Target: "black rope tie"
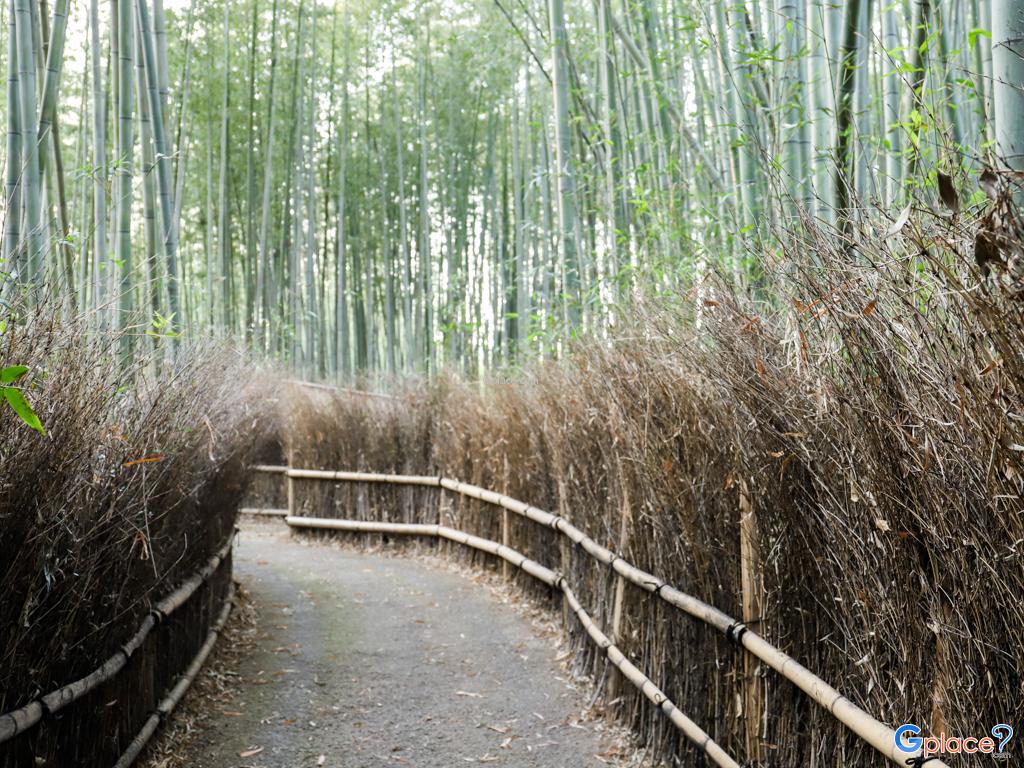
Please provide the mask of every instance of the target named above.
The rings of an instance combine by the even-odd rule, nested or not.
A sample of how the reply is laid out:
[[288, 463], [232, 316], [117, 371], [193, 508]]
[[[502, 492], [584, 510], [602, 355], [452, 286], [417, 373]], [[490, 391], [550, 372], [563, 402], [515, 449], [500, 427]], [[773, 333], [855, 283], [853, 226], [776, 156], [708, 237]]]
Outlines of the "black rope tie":
[[725, 630], [725, 635], [728, 640], [738, 645], [741, 643], [741, 638], [748, 628], [743, 622], [735, 621]]
[[905, 764], [914, 768], [920, 768], [930, 761], [939, 759], [939, 757], [935, 755], [926, 756], [922, 755], [917, 755], [919, 756], [909, 758], [905, 760]]

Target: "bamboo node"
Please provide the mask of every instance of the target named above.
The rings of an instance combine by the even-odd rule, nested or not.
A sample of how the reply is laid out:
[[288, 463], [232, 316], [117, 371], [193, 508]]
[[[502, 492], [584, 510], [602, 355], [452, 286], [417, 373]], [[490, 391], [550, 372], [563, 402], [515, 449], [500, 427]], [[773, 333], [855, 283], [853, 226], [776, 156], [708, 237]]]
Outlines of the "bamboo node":
[[731, 642], [740, 646], [743, 634], [745, 634], [748, 629], [744, 623], [739, 621], [735, 621], [727, 627], [725, 631], [726, 638]]

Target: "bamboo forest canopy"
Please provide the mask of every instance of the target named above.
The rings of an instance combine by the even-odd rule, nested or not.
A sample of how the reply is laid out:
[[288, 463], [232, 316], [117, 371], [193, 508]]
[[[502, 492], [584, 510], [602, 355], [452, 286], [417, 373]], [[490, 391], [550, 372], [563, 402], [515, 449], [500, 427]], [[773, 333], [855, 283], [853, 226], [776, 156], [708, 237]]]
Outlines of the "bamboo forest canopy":
[[138, 328], [133, 344], [172, 353], [177, 335], [230, 335], [310, 376], [343, 377], [363, 372], [433, 371], [448, 364], [475, 371], [533, 354], [558, 355], [571, 332], [609, 333], [639, 292], [684, 290], [714, 269], [743, 286], [758, 283], [751, 256], [814, 217], [853, 239], [878, 211], [893, 216], [911, 202], [928, 205], [946, 183], [972, 190], [984, 168], [1021, 170], [1024, 138], [1023, 0], [426, 0], [10, 0], [2, 47], [9, 83], [1, 103], [7, 126], [3, 244], [5, 301], [16, 291], [61, 297], [70, 312], [87, 312], [97, 327]]

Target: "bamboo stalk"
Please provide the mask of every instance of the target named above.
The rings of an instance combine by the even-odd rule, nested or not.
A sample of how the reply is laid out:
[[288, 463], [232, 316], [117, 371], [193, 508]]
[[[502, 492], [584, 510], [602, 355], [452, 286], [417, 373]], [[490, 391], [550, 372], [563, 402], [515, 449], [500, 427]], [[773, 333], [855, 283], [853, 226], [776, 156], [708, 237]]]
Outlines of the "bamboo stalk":
[[[63, 63], [69, 0], [57, 0], [54, 12], [53, 28], [50, 32], [38, 126], [38, 145], [43, 148], [56, 116], [58, 86], [60, 81]], [[41, 172], [46, 170], [47, 155], [44, 151], [39, 158]]]
[[[355, 482], [389, 483], [442, 488], [501, 507], [561, 533], [595, 559], [607, 565], [633, 584], [657, 596], [695, 618], [717, 629], [794, 684], [864, 741], [895, 764], [904, 765], [906, 760], [921, 754], [903, 752], [896, 747], [895, 730], [877, 720], [785, 653], [727, 614], [693, 596], [680, 591], [659, 578], [638, 568], [599, 544], [563, 518], [494, 491], [442, 477], [390, 475], [354, 472], [338, 472], [262, 466], [253, 469], [285, 474], [289, 477]], [[928, 762], [938, 768], [948, 768], [944, 762], [933, 757]], [[315, 520], [322, 528], [323, 518], [288, 518], [288, 520]]]
[[[21, 239], [20, 223], [22, 206], [21, 150], [20, 99], [15, 8], [13, 0], [8, 3], [8, 26], [7, 126], [5, 186], [6, 202], [4, 221], [2, 256], [5, 264], [5, 272], [18, 276], [17, 256]], [[7, 284], [7, 275], [4, 275], [3, 286]]]
[[[21, 280], [38, 288], [42, 282], [46, 240], [44, 233], [45, 225], [41, 209], [43, 197], [40, 181], [39, 157], [36, 120], [37, 108], [36, 66], [33, 45], [32, 5], [28, 0], [14, 0], [14, 22], [8, 32], [16, 40], [18, 72], [18, 97], [17, 108], [9, 104], [8, 109], [17, 109], [21, 135], [20, 143], [23, 154], [19, 164], [23, 178], [22, 199], [25, 213], [27, 252], [27, 271]], [[8, 163], [15, 162], [15, 158], [8, 158]]]
[[[149, 33], [150, 27], [147, 6], [145, 0], [135, 0], [140, 23], [142, 39], [142, 49], [153, 137], [156, 153], [158, 193], [163, 229], [162, 237], [164, 251], [171, 331], [181, 322], [177, 274], [177, 261], [178, 247], [172, 172], [170, 164], [171, 149], [168, 142], [160, 90], [160, 77], [158, 61], [152, 38]], [[162, 26], [163, 19], [159, 18], [154, 21]], [[172, 336], [172, 344], [177, 345], [176, 336]]]

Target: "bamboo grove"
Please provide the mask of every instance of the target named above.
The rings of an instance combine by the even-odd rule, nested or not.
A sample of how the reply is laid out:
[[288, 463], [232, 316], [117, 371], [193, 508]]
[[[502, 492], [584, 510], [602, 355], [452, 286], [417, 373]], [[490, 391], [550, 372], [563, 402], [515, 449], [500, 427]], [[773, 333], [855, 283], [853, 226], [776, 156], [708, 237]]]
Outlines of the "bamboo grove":
[[679, 289], [713, 268], [756, 283], [748, 254], [810, 216], [847, 227], [931, 196], [938, 173], [959, 183], [986, 167], [1020, 169], [1024, 138], [1024, 3], [1019, 0], [719, 0], [202, 0], [8, 0], [4, 44], [9, 82], [1, 105], [7, 126], [3, 242], [4, 294], [54, 295], [101, 327], [133, 330], [127, 343], [170, 351], [179, 333], [233, 336], [311, 376], [434, 370], [450, 364], [472, 371], [513, 361], [523, 353], [557, 355], [569, 333], [606, 333], [638, 290]]

